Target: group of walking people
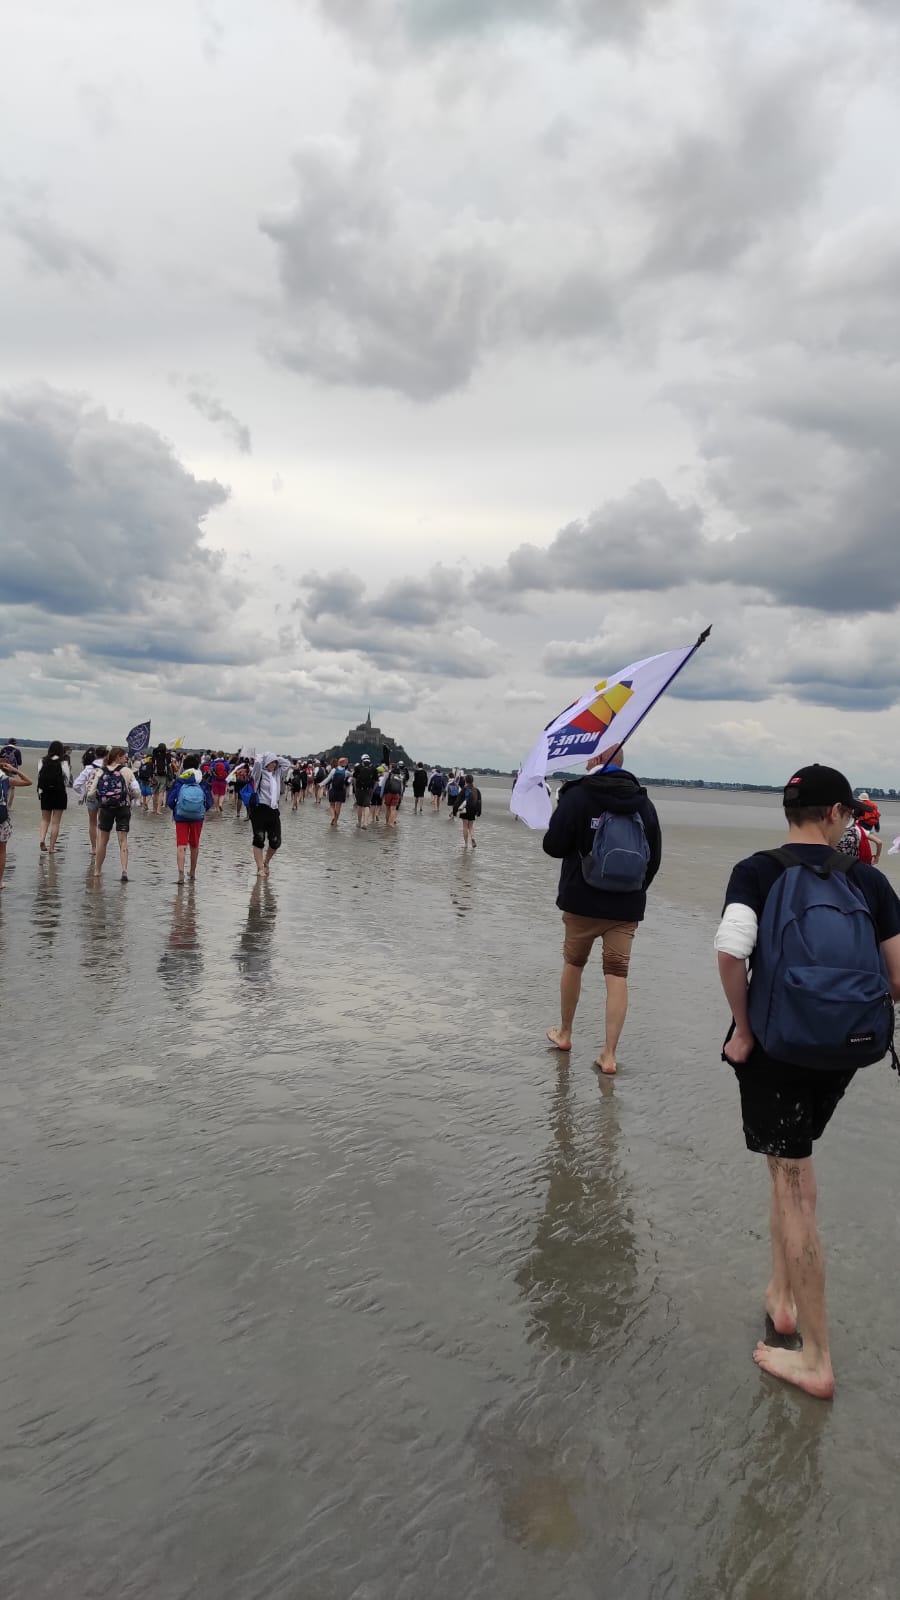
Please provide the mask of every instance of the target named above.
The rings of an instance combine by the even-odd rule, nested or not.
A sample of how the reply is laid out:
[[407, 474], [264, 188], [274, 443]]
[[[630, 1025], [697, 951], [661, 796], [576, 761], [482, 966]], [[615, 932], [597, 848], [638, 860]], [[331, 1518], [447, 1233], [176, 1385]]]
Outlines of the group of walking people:
[[463, 848], [476, 848], [475, 823], [482, 813], [482, 797], [472, 774], [443, 774], [439, 768], [429, 774], [423, 763], [417, 763], [413, 771], [396, 762], [381, 768], [377, 768], [365, 753], [351, 772], [348, 759], [341, 756], [325, 782], [325, 793], [331, 809], [331, 827], [338, 827], [342, 810], [352, 791], [356, 812], [356, 827], [362, 831], [379, 819], [383, 806], [388, 829], [396, 828], [398, 816], [408, 785], [412, 782], [415, 816], [423, 810], [426, 791], [431, 792], [434, 810], [438, 812], [446, 794], [448, 801], [448, 814], [452, 819], [461, 818]]
[[[83, 751], [81, 771], [73, 777], [72, 748], [54, 740], [39, 764], [37, 787], [41, 811], [40, 852], [54, 855], [70, 793], [86, 809], [94, 877], [101, 877], [112, 833], [116, 833], [122, 882], [128, 882], [130, 822], [135, 809], [157, 816], [168, 810], [174, 818], [179, 881], [196, 878], [203, 825], [209, 813], [222, 814], [230, 794], [236, 817], [244, 810], [251, 825], [253, 854], [258, 877], [268, 877], [272, 859], [282, 844], [281, 797], [286, 790], [296, 811], [311, 791], [315, 804], [329, 804], [332, 827], [337, 828], [344, 804], [353, 796], [360, 830], [384, 818], [387, 828], [393, 829], [408, 785], [412, 782], [416, 813], [430, 791], [436, 811], [446, 797], [450, 815], [462, 818], [464, 847], [475, 847], [474, 825], [483, 805], [472, 775], [427, 768], [420, 762], [412, 769], [397, 761], [377, 765], [366, 755], [351, 772], [347, 758], [285, 758], [273, 752], [186, 752], [161, 744], [132, 759], [124, 746], [94, 745]], [[0, 888], [3, 880], [15, 788], [32, 784], [22, 770], [21, 750], [13, 739], [0, 749]]]

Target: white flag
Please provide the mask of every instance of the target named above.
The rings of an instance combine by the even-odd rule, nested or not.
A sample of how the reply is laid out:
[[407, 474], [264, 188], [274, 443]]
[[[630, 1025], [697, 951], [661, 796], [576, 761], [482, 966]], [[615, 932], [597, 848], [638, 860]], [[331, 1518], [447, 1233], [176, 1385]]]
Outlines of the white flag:
[[643, 659], [602, 680], [548, 724], [519, 771], [509, 809], [532, 829], [545, 829], [551, 820], [552, 804], [545, 777], [553, 769], [567, 770], [584, 764], [603, 750], [624, 742], [708, 635], [709, 630], [692, 646]]

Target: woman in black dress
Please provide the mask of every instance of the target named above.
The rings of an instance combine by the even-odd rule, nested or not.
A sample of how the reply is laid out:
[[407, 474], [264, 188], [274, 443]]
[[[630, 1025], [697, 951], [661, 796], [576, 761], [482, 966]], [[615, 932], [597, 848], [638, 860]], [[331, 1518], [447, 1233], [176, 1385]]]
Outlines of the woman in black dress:
[[68, 799], [67, 791], [71, 783], [71, 772], [61, 741], [53, 741], [40, 765], [37, 782], [37, 787], [41, 810], [40, 837], [41, 852], [54, 853], [59, 833], [63, 812], [67, 809]]

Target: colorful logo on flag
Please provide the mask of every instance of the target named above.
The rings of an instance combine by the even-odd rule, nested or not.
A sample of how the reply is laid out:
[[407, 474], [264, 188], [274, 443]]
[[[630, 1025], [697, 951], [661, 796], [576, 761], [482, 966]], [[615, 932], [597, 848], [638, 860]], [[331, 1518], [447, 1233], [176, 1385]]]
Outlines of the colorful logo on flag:
[[588, 707], [583, 709], [568, 722], [555, 729], [549, 736], [547, 760], [551, 762], [562, 760], [581, 761], [591, 756], [597, 749], [600, 741], [609, 728], [613, 720], [633, 696], [631, 681], [622, 681], [608, 688], [604, 679], [596, 687], [598, 698]]

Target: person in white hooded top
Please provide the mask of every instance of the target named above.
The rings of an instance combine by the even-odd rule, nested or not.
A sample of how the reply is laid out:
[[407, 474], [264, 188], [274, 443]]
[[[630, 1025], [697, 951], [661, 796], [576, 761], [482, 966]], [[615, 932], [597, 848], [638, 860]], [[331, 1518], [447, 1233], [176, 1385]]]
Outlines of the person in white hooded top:
[[257, 798], [248, 810], [253, 832], [253, 851], [258, 877], [267, 877], [271, 859], [282, 843], [279, 804], [283, 780], [292, 763], [272, 752], [265, 752], [254, 762], [252, 778]]

